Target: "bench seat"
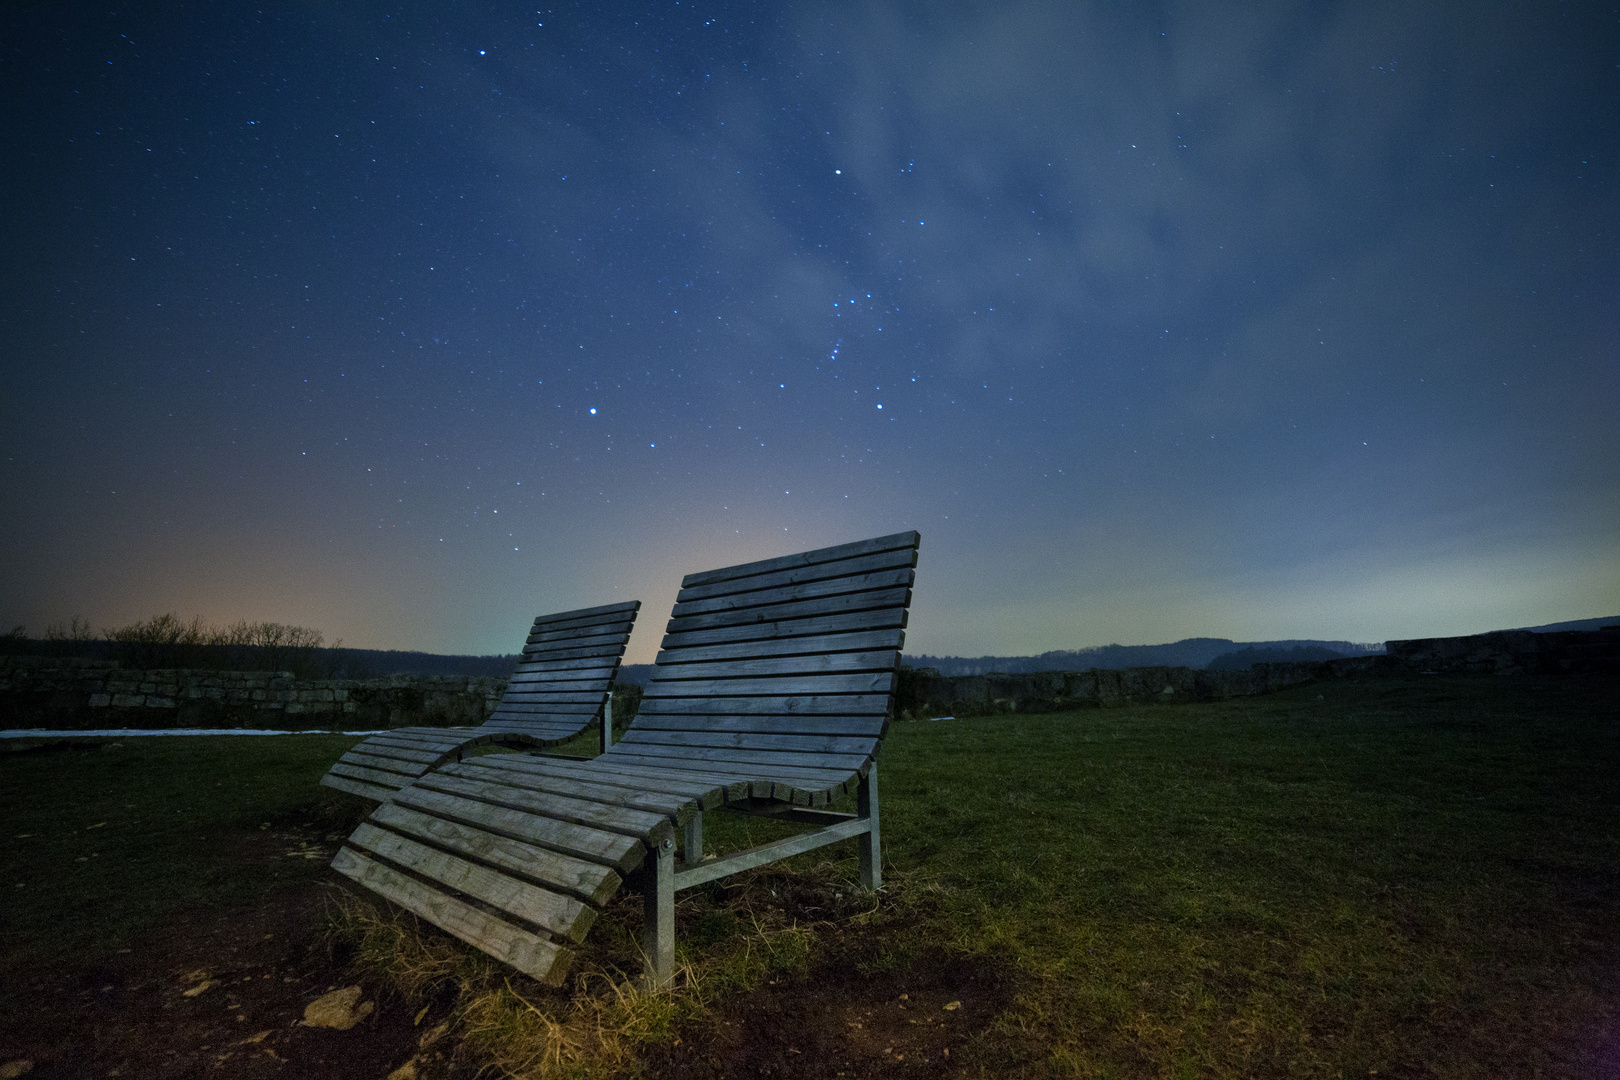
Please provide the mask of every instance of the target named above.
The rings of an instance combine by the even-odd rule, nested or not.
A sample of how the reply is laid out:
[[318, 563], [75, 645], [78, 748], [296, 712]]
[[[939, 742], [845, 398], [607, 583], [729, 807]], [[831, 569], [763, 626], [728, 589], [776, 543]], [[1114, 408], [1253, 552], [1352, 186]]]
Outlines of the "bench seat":
[[[350, 837], [332, 865], [340, 872], [530, 976], [557, 985], [565, 976], [571, 946], [580, 942], [606, 901], [627, 881], [644, 896], [649, 977], [661, 985], [673, 976], [675, 891], [846, 838], [859, 839], [862, 885], [873, 890], [882, 885], [876, 759], [887, 726], [920, 540], [911, 532], [686, 577], [638, 714], [622, 740], [590, 760], [496, 753], [424, 769]], [[816, 831], [705, 862], [702, 851], [702, 814], [723, 809], [778, 816], [819, 826]], [[825, 808], [832, 799], [855, 790], [857, 813], [836, 815]]]

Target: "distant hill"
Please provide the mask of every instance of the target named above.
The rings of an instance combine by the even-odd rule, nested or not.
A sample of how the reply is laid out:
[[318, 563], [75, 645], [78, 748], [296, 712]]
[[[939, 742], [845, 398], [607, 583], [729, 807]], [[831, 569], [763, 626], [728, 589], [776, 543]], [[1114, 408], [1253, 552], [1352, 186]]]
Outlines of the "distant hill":
[[1249, 649], [1286, 655], [1288, 659], [1306, 659], [1297, 650], [1311, 651], [1310, 659], [1325, 653], [1324, 658], [1382, 653], [1382, 643], [1364, 644], [1345, 641], [1289, 640], [1241, 643], [1222, 638], [1192, 638], [1161, 645], [1126, 646], [1115, 644], [1072, 651], [1050, 651], [1037, 656], [969, 658], [916, 654], [903, 657], [909, 666], [937, 668], [943, 675], [975, 675], [993, 672], [1016, 674], [1058, 670], [1115, 669], [1155, 666], [1209, 667], [1217, 659]]
[[1620, 615], [1611, 617], [1576, 620], [1531, 627], [1515, 628], [1534, 632], [1551, 632], [1595, 630], [1608, 626], [1620, 625]]

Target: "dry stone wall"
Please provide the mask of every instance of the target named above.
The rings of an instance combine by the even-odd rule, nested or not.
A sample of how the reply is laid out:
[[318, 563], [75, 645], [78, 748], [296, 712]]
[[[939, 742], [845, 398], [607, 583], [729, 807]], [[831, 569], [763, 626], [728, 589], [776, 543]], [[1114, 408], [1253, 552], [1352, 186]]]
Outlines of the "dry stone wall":
[[370, 680], [299, 680], [285, 672], [228, 672], [186, 669], [124, 670], [114, 661], [13, 656], [0, 658], [0, 729], [39, 728], [74, 730], [109, 728], [152, 728], [371, 729], [417, 725], [440, 726], [482, 724], [504, 694], [505, 680], [481, 677], [399, 676]]

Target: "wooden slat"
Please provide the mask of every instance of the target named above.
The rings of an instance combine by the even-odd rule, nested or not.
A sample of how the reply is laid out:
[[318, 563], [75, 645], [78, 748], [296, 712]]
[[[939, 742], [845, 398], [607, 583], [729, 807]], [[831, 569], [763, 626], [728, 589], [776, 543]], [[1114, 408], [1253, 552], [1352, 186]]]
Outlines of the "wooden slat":
[[877, 572], [915, 567], [917, 560], [916, 548], [906, 548], [875, 554], [794, 568], [773, 573], [759, 574], [680, 590], [676, 599], [678, 605], [747, 590], [761, 591], [830, 578], [849, 578]]
[[530, 713], [520, 710], [495, 713], [485, 725], [485, 730], [494, 742], [496, 736], [527, 735], [534, 739], [548, 741], [570, 738], [582, 729], [577, 717], [562, 716], [554, 717], [546, 713]]
[[353, 849], [343, 848], [333, 862], [334, 869], [503, 962], [540, 981], [559, 986], [566, 971], [567, 952], [555, 942], [500, 920], [465, 902], [431, 888]]
[[806, 753], [758, 748], [735, 748], [676, 745], [628, 740], [616, 745], [624, 747], [624, 753], [710, 763], [724, 762], [732, 766], [757, 766], [764, 772], [787, 771], [798, 775], [813, 776], [824, 772], [829, 776], [842, 777], [866, 764], [869, 757], [867, 753], [839, 754], [820, 752]]
[[379, 770], [352, 765], [339, 761], [329, 769], [329, 775], [335, 775], [395, 789], [411, 782], [414, 778], [396, 772]]
[[700, 810], [710, 809], [724, 802], [725, 793], [711, 784], [687, 777], [678, 780], [663, 776], [652, 778], [618, 770], [617, 766], [605, 770], [591, 768], [594, 758], [571, 762], [550, 758], [522, 756], [525, 771], [552, 776], [562, 780], [595, 784], [632, 791], [644, 791], [679, 797], [692, 803]]
[[662, 815], [529, 790], [521, 786], [521, 777], [488, 774], [505, 771], [482, 769], [464, 763], [444, 767], [417, 780], [413, 787], [424, 787], [546, 816], [556, 820], [624, 834], [654, 845], [674, 830], [671, 822]]
[[786, 781], [804, 786], [808, 790], [819, 790], [844, 782], [858, 772], [858, 768], [826, 769], [800, 765], [775, 765], [753, 761], [742, 762], [720, 758], [698, 756], [697, 752], [678, 754], [667, 753], [665, 748], [647, 744], [621, 744], [615, 744], [611, 753], [615, 761], [629, 761], [646, 766], [705, 771], [712, 775], [733, 777], [750, 780]]
[[[628, 642], [629, 634], [620, 635], [621, 640], [617, 645], [609, 647], [598, 646], [594, 647], [585, 647], [560, 645], [533, 656], [533, 662], [544, 662], [580, 658], [610, 657], [622, 655], [624, 642]], [[525, 653], [525, 661], [531, 661], [526, 648]]]
[[763, 659], [744, 659], [685, 664], [667, 664], [660, 667], [655, 674], [654, 681], [661, 684], [680, 686], [679, 680], [733, 678], [749, 676], [812, 675], [846, 672], [871, 671], [895, 672], [900, 654], [896, 648], [882, 651], [834, 653], [774, 657]]
[[912, 586], [916, 571], [908, 567], [851, 577], [835, 577], [824, 580], [797, 583], [776, 588], [737, 593], [733, 592], [675, 605], [673, 618], [689, 617], [712, 612], [751, 609], [844, 594]]
[[628, 641], [630, 630], [611, 626], [600, 629], [589, 629], [583, 632], [566, 629], [549, 629], [539, 632], [530, 632], [525, 641], [525, 653], [535, 652], [543, 653], [563, 642], [578, 642], [577, 648], [602, 648], [624, 643]]
[[519, 664], [508, 682], [545, 682], [572, 681], [608, 683], [616, 673], [619, 665], [615, 663], [604, 663], [600, 660], [584, 659], [561, 661], [549, 664]]
[[749, 640], [720, 645], [689, 647], [663, 650], [657, 656], [656, 663], [661, 666], [669, 666], [672, 674], [679, 665], [696, 662], [746, 660], [775, 657], [788, 657], [814, 653], [891, 651], [898, 655], [905, 635], [901, 629], [893, 629], [781, 639]]
[[401, 747], [376, 740], [367, 740], [344, 755], [343, 759], [347, 760], [352, 755], [395, 760], [404, 763], [420, 764], [429, 766], [439, 763], [445, 756], [444, 752], [423, 750]]
[[603, 763], [599, 758], [583, 760], [569, 766], [588, 774], [594, 774], [605, 781], [617, 777], [632, 778], [645, 781], [647, 786], [682, 793], [687, 783], [698, 783], [708, 786], [711, 792], [719, 795], [724, 802], [746, 797], [748, 793], [748, 782], [737, 777], [684, 769], [672, 769], [667, 766], [636, 764], [622, 758]]
[[320, 784], [368, 799], [381, 802], [391, 797], [397, 788], [382, 786], [330, 773], [321, 777]]
[[467, 897], [535, 925], [553, 936], [578, 943], [595, 920], [597, 912], [580, 900], [541, 887], [366, 822], [357, 827], [347, 840], [348, 845], [425, 877]]
[[884, 716], [778, 716], [691, 714], [659, 714], [643, 710], [636, 718], [632, 730], [645, 731], [664, 730], [730, 732], [757, 732], [812, 735], [819, 734], [880, 737], [886, 732], [888, 721]]
[[704, 746], [791, 751], [805, 753], [825, 753], [871, 755], [878, 742], [877, 737], [794, 735], [748, 732], [638, 730], [627, 733], [622, 743], [657, 743], [669, 745]]
[[472, 798], [428, 789], [416, 784], [401, 790], [394, 797], [395, 804], [418, 810], [431, 815], [609, 866], [622, 874], [639, 867], [646, 855], [646, 847], [637, 839], [618, 833], [577, 825], [509, 807], [494, 805]]
[[577, 724], [583, 726], [600, 711], [602, 702], [599, 698], [595, 703], [564, 702], [552, 703], [524, 700], [506, 701], [497, 708], [516, 714], [520, 713], [564, 716], [569, 715], [578, 717]]
[[470, 728], [442, 729], [452, 733], [438, 736], [419, 735], [402, 729], [392, 730], [386, 734], [372, 737], [365, 742], [386, 746], [396, 746], [400, 748], [442, 753], [467, 745], [478, 737], [478, 729]]
[[483, 863], [500, 868], [556, 890], [572, 894], [593, 905], [600, 906], [606, 903], [622, 884], [622, 877], [609, 867], [570, 856], [395, 804], [385, 804], [370, 815], [372, 821]]
[[717, 582], [776, 572], [793, 568], [860, 556], [886, 550], [918, 547], [919, 535], [915, 530], [843, 545], [704, 572], [689, 574], [682, 581], [682, 588], [692, 588]]
[[602, 628], [630, 627], [634, 621], [634, 616], [618, 614], [569, 619], [550, 620], [545, 622], [536, 622], [533, 626], [531, 632], [542, 633], [566, 630], [581, 633], [596, 633]]
[[846, 632], [861, 632], [885, 629], [902, 629], [907, 625], [908, 610], [902, 606], [879, 610], [782, 621], [769, 621], [666, 633], [661, 642], [661, 649], [668, 650], [751, 641], [776, 640], [790, 640], [800, 637]]
[[429, 764], [350, 751], [341, 756], [338, 760], [346, 764], [397, 773], [409, 777], [419, 776], [430, 768]]
[[808, 776], [786, 775], [752, 766], [734, 766], [732, 771], [725, 771], [726, 763], [700, 762], [627, 753], [617, 756], [617, 760], [647, 768], [660, 768], [686, 772], [720, 783], [745, 785], [744, 797], [756, 799], [776, 799], [801, 805], [822, 805], [831, 797], [851, 788], [859, 777], [853, 773], [830, 779], [826, 775]]
[[894, 684], [895, 672], [891, 669], [886, 671], [853, 673], [812, 673], [783, 676], [775, 678], [687, 679], [650, 682], [645, 688], [643, 700], [679, 698], [714, 698], [848, 694], [887, 694]]
[[607, 615], [617, 613], [633, 613], [639, 610], [641, 601], [626, 601], [607, 605], [599, 605], [593, 607], [537, 616], [534, 621], [536, 625], [548, 624], [553, 622], [566, 621], [600, 615]]
[[529, 768], [530, 759], [517, 755], [493, 755], [468, 763], [483, 770], [509, 771], [521, 774], [523, 789], [627, 807], [667, 816], [677, 824], [682, 824], [699, 810], [692, 799], [648, 791], [590, 782], [576, 775], [560, 777], [542, 768]]
[[[777, 605], [765, 609], [715, 612], [670, 619], [665, 632], [673, 634], [733, 625], [861, 612], [881, 612], [885, 609], [909, 606], [910, 588], [898, 588], [819, 598]], [[875, 618], [872, 623], [861, 625], [860, 629], [874, 629], [886, 624]]]
[[562, 706], [578, 706], [567, 711], [586, 711], [593, 712], [601, 707], [606, 687], [594, 694], [571, 690], [551, 690], [509, 689], [502, 701], [514, 704], [540, 704]]
[[724, 714], [747, 714], [773, 716], [832, 714], [868, 715], [884, 715], [891, 701], [888, 693], [866, 695], [815, 695], [772, 697], [694, 698], [644, 698], [641, 712], [654, 712], [665, 715], [685, 713]]

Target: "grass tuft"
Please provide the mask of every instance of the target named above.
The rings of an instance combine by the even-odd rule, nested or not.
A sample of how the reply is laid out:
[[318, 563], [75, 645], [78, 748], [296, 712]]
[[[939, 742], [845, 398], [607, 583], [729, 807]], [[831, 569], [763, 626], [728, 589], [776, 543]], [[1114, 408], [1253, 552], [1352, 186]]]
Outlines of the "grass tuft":
[[[404, 911], [339, 887], [332, 890], [326, 931], [334, 949], [348, 952], [357, 977], [422, 1009], [444, 1008], [447, 1040], [465, 1065], [522, 1080], [595, 1076], [615, 1072], [636, 1059], [638, 1048], [667, 1041], [684, 1026], [705, 1016], [714, 1002], [746, 993], [766, 980], [803, 974], [822, 935], [841, 926], [867, 924], [878, 910], [877, 899], [859, 890], [844, 862], [824, 861], [798, 868], [777, 864], [679, 895], [677, 904], [678, 946], [675, 977], [670, 988], [653, 988], [644, 977], [639, 942], [641, 900], [635, 894], [620, 894], [597, 922], [568, 987], [556, 990], [525, 979]], [[891, 885], [885, 904], [906, 896], [907, 888]]]

